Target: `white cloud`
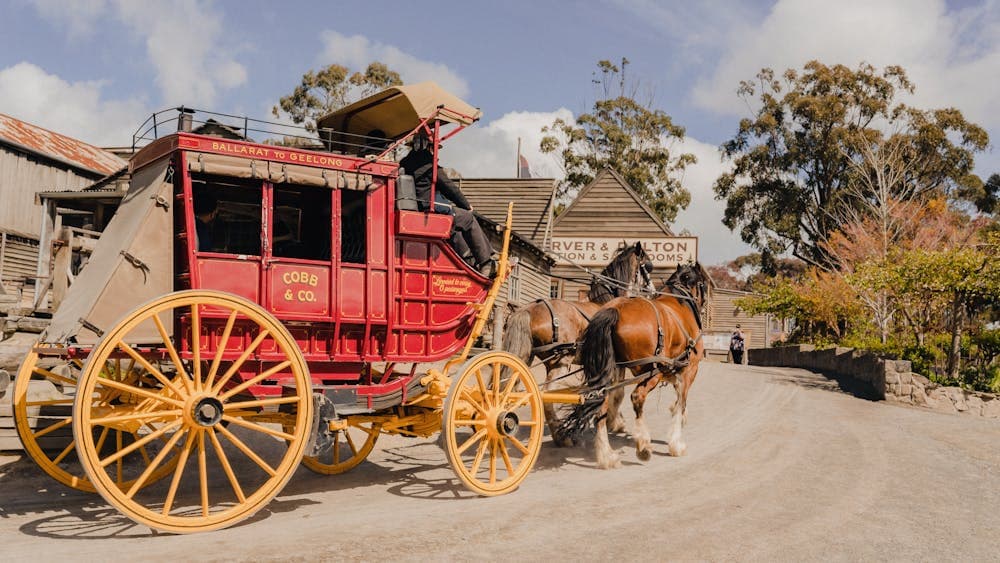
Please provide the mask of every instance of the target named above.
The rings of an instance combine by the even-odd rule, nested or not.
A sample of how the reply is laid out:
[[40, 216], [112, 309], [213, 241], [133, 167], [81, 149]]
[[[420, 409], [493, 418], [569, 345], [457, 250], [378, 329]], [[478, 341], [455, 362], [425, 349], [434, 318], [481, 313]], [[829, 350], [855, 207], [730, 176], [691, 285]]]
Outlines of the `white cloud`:
[[[562, 178], [565, 174], [554, 156], [542, 154], [538, 147], [542, 136], [541, 129], [557, 118], [572, 122], [573, 114], [568, 109], [562, 108], [553, 112], [511, 112], [490, 123], [463, 131], [445, 146], [442, 152], [442, 164], [457, 170], [466, 178], [507, 178], [516, 176], [517, 139], [521, 139], [522, 154], [528, 159], [534, 177]], [[738, 236], [721, 223], [726, 202], [715, 200], [712, 186], [717, 177], [731, 166], [723, 163], [717, 147], [688, 137], [673, 147], [674, 153], [693, 153], [699, 162], [688, 167], [682, 180], [683, 185], [691, 192], [692, 200], [688, 209], [680, 213], [678, 219], [671, 227], [676, 233], [686, 229], [693, 235], [699, 237], [699, 259], [705, 264], [717, 264], [751, 252], [751, 248], [740, 240]]]
[[328, 30], [321, 33], [321, 38], [324, 48], [317, 60], [318, 65], [340, 64], [356, 70], [364, 69], [370, 62], [377, 61], [384, 63], [391, 69], [399, 73], [405, 83], [433, 80], [446, 90], [460, 97], [468, 96], [469, 90], [467, 82], [445, 64], [421, 60], [405, 52], [394, 46], [372, 41], [361, 35], [348, 36], [334, 31]]
[[215, 103], [220, 91], [239, 86], [247, 82], [247, 69], [233, 57], [234, 47], [226, 43], [221, 13], [203, 0], [182, 0], [175, 2], [144, 2], [132, 0], [115, 0], [111, 2], [88, 0], [81, 4], [58, 2], [51, 0], [35, 0], [36, 7], [42, 16], [65, 25], [75, 34], [91, 33], [95, 24], [110, 16], [117, 18], [135, 35], [145, 41], [147, 57], [155, 70], [155, 79], [165, 105], [187, 105], [210, 107]]
[[864, 0], [844, 0], [837, 2], [804, 2], [796, 0], [780, 0], [759, 24], [744, 25], [735, 23], [721, 35], [728, 37], [726, 50], [710, 75], [700, 80], [692, 90], [691, 98], [699, 106], [724, 113], [742, 115], [748, 110], [734, 93], [740, 81], [750, 79], [764, 66], [780, 72], [787, 68], [800, 68], [808, 60], [817, 59], [827, 64], [843, 64], [852, 67], [863, 61], [882, 67], [889, 65], [902, 65], [918, 88], [913, 103], [919, 107], [957, 107], [970, 119], [987, 127], [1000, 126], [1000, 114], [994, 111], [993, 103], [1000, 95], [1000, 27], [1000, 15], [992, 2], [960, 11], [948, 11], [943, 0], [890, 0], [879, 2]]
[[100, 146], [121, 146], [130, 145], [135, 128], [149, 113], [141, 99], [111, 100], [104, 98], [104, 84], [98, 81], [91, 81], [70, 83], [53, 74], [49, 74], [34, 64], [23, 62], [0, 70], [0, 108], [4, 113], [36, 125]]
[[687, 209], [680, 212], [676, 221], [671, 227], [677, 234], [685, 229], [699, 238], [698, 250], [700, 262], [707, 265], [721, 263], [754, 251], [740, 239], [738, 235], [722, 224], [725, 206], [725, 202], [716, 200], [712, 187], [716, 179], [723, 173], [730, 169], [731, 164], [722, 162], [718, 147], [688, 137], [682, 142], [677, 144], [674, 149], [677, 154], [690, 153], [697, 157], [697, 163], [686, 168], [682, 183], [691, 193], [691, 202]]
[[521, 154], [528, 160], [533, 177], [562, 178], [564, 174], [553, 156], [541, 153], [539, 146], [542, 136], [541, 129], [558, 118], [572, 121], [573, 115], [569, 110], [562, 108], [553, 112], [511, 112], [487, 124], [474, 126], [460, 133], [451, 141], [445, 144], [442, 154], [443, 165], [456, 169], [466, 177], [492, 178], [515, 177], [517, 170], [517, 139], [521, 138]]

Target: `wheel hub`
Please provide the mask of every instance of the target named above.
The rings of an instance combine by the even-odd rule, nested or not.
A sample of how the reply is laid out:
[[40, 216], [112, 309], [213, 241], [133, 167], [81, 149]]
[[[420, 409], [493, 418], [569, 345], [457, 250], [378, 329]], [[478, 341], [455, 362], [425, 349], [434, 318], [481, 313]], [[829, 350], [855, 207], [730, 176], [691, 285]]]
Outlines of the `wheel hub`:
[[497, 418], [497, 430], [501, 435], [506, 436], [515, 437], [520, 427], [519, 419], [515, 412], [503, 412]]
[[210, 427], [215, 425], [221, 421], [224, 409], [221, 401], [214, 397], [204, 397], [197, 401], [193, 408], [192, 417], [196, 424], [205, 427]]

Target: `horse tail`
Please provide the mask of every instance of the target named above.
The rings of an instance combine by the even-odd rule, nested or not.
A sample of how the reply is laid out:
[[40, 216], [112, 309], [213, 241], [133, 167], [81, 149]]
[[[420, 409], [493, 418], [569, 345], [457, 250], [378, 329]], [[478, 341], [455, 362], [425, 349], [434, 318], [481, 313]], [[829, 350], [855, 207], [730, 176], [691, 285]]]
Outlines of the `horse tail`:
[[518, 357], [527, 364], [530, 363], [530, 359], [532, 347], [531, 324], [531, 313], [528, 307], [522, 307], [517, 310], [508, 320], [504, 330], [502, 346], [504, 350]]
[[[612, 338], [620, 319], [620, 312], [616, 308], [601, 309], [593, 318], [584, 333], [580, 355], [585, 377], [585, 387], [589, 390], [596, 390], [609, 387], [618, 371]], [[590, 399], [579, 405], [568, 415], [559, 428], [560, 438], [574, 437], [583, 431], [593, 422], [604, 403], [604, 396]]]

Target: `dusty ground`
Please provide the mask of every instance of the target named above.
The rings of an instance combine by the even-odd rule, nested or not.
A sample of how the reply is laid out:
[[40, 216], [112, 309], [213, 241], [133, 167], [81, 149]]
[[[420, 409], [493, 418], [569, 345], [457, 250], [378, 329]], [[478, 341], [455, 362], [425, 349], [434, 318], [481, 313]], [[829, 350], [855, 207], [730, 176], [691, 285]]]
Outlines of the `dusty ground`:
[[158, 535], [119, 516], [95, 496], [69, 491], [39, 473], [28, 460], [0, 456], [0, 544], [5, 560], [340, 560], [663, 560], [667, 559], [864, 560], [996, 560], [1000, 554], [1000, 422], [874, 403], [847, 395], [826, 379], [802, 370], [744, 367], [706, 362], [691, 395], [687, 457], [669, 458], [664, 440], [671, 390], [661, 389], [651, 401], [654, 456], [649, 463], [639, 463], [626, 436], [611, 439], [624, 452], [625, 466], [612, 472], [595, 470], [589, 448], [556, 449], [546, 441], [539, 464], [518, 491], [500, 498], [476, 498], [459, 487], [442, 452], [433, 442], [385, 438], [367, 462], [345, 476], [323, 477], [301, 469], [279, 497], [253, 519], [228, 530], [192, 536]]

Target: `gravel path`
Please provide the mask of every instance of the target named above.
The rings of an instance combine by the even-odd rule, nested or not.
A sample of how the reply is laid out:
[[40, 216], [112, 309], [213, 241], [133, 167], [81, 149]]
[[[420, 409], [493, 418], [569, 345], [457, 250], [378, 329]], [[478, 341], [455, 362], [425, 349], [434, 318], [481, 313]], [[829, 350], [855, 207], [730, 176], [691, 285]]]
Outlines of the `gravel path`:
[[623, 449], [624, 467], [607, 472], [594, 469], [590, 448], [557, 449], [546, 440], [538, 465], [518, 491], [499, 498], [478, 498], [464, 492], [448, 466], [444, 454], [432, 441], [384, 437], [368, 461], [345, 476], [322, 477], [301, 469], [278, 498], [249, 521], [223, 531], [190, 536], [158, 535], [119, 516], [96, 496], [66, 490], [17, 456], [0, 456], [0, 548], [6, 560], [281, 560], [663, 560], [667, 559], [892, 560], [997, 560], [1000, 554], [1000, 421], [937, 413], [862, 400], [840, 392], [835, 383], [802, 370], [705, 363], [690, 396], [687, 457], [666, 456], [667, 409], [673, 398], [672, 390], [660, 388], [648, 403], [655, 450], [651, 462], [639, 463], [627, 435], [612, 437], [612, 445]]

